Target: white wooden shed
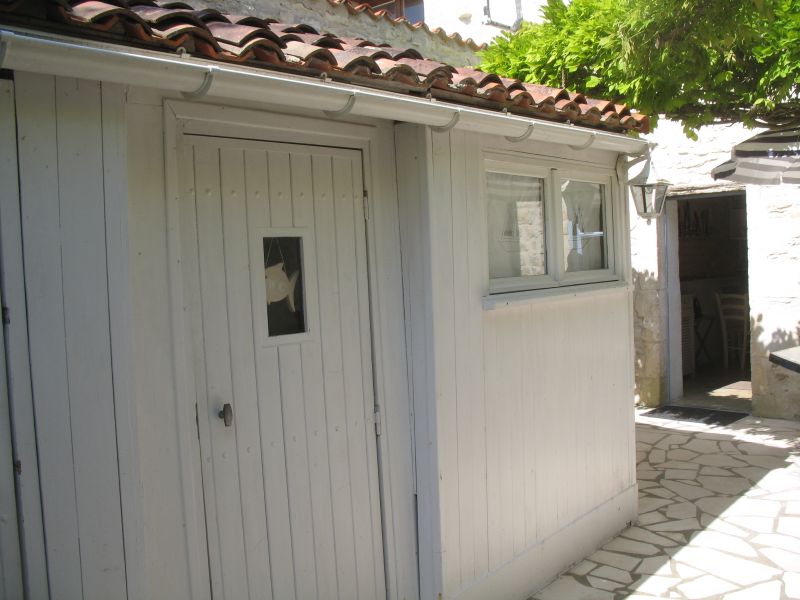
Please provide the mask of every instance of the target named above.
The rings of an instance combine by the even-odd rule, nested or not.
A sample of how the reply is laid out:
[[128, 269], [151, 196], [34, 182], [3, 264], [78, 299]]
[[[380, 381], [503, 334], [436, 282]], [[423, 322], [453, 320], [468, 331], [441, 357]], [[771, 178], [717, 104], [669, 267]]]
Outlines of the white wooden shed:
[[[265, 69], [259, 53], [238, 62], [223, 54], [223, 22], [190, 12], [193, 46], [158, 28], [164, 7], [120, 3], [96, 18], [80, 10], [103, 2], [9, 3], [0, 16], [0, 228], [4, 353], [0, 429], [0, 596], [8, 598], [192, 598], [524, 598], [635, 519], [632, 326], [625, 156], [644, 152], [646, 143], [622, 133], [624, 118], [575, 106], [575, 125], [547, 107], [502, 111], [486, 89], [460, 100], [455, 87], [417, 95], [374, 72], [363, 80], [315, 65], [337, 49], [293, 47], [303, 58]], [[286, 61], [295, 40], [280, 40], [286, 29], [261, 34]], [[201, 42], [219, 46], [220, 57], [201, 57]], [[185, 50], [148, 46], [146, 35]], [[418, 86], [432, 85], [417, 62]]]

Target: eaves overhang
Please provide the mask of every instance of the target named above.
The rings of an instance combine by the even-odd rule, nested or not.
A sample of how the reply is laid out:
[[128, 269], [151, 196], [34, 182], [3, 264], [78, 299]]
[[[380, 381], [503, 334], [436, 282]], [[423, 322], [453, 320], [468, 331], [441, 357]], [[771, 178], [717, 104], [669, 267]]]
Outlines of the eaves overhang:
[[306, 106], [325, 113], [331, 118], [341, 118], [350, 115], [426, 125], [436, 130], [458, 129], [502, 136], [513, 142], [529, 140], [569, 146], [575, 150], [590, 148], [635, 155], [645, 152], [648, 146], [645, 140], [608, 132], [440, 102], [433, 98], [421, 98], [327, 80], [205, 60], [186, 55], [166, 56], [161, 52], [5, 26], [0, 29], [0, 68], [155, 88], [181, 93], [188, 98], [210, 97], [259, 103], [276, 106]]

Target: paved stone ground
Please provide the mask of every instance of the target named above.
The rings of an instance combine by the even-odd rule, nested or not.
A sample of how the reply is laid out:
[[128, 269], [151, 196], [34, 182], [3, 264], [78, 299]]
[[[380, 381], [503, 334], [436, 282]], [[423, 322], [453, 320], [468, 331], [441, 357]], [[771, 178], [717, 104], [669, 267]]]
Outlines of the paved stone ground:
[[637, 460], [639, 491], [639, 523], [623, 532], [533, 597], [537, 600], [647, 600], [658, 598], [733, 600], [767, 600], [800, 599], [800, 423], [749, 417], [725, 427], [637, 416]]

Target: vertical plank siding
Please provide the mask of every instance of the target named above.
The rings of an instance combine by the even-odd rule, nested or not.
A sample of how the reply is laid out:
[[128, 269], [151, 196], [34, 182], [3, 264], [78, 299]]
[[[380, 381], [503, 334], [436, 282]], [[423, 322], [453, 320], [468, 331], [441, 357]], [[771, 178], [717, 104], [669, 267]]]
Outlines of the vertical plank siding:
[[[100, 83], [22, 74], [17, 77], [18, 133], [22, 229], [32, 389], [36, 426], [50, 594], [51, 598], [126, 598], [127, 592], [116, 432], [115, 404], [111, 356], [106, 236], [102, 108], [103, 98]], [[108, 123], [108, 127], [121, 127], [121, 123]]]
[[[168, 125], [161, 94], [140, 90], [131, 101], [123, 87], [18, 72], [14, 88], [19, 166], [0, 155], [3, 178], [19, 173], [20, 191], [4, 189], [0, 209], [4, 300], [13, 310], [7, 334], [9, 391], [23, 472], [18, 480], [28, 589], [32, 598], [377, 598], [386, 594], [407, 598], [421, 597], [470, 598], [514, 595], [532, 577], [519, 571], [536, 552], [634, 486], [630, 299], [624, 290], [600, 296], [571, 295], [486, 312], [487, 232], [481, 169], [486, 138], [460, 131], [433, 133], [417, 126], [404, 126], [383, 128], [370, 152], [322, 150], [260, 142], [180, 144], [182, 126]], [[320, 343], [261, 343], [266, 331], [265, 287], [253, 285], [249, 266], [263, 261], [262, 239], [268, 229], [306, 228], [303, 251], [315, 267], [305, 283], [309, 323], [319, 331]], [[221, 400], [236, 399], [234, 427], [218, 432]], [[361, 192], [372, 184], [376, 191], [365, 236]], [[399, 177], [373, 178], [381, 169], [368, 161], [398, 164]], [[3, 570], [0, 590], [13, 597], [21, 582]], [[384, 415], [383, 436], [372, 435], [372, 408]], [[556, 565], [571, 553], [562, 547], [547, 565]], [[8, 564], [2, 536], [2, 568]]]
[[[18, 152], [0, 153], [4, 178], [20, 181], [19, 195], [7, 185], [0, 206], [4, 298], [16, 320], [8, 328], [10, 401], [14, 404], [15, 447], [24, 464], [18, 481], [28, 590], [31, 598], [87, 599], [208, 598], [416, 598], [418, 593], [411, 413], [407, 380], [392, 128], [389, 124], [330, 124], [330, 131], [319, 132], [312, 119], [289, 118], [307, 129], [290, 134], [309, 140], [336, 139], [318, 152], [275, 142], [267, 152], [256, 142], [184, 145], [186, 120], [168, 118], [169, 102], [157, 91], [15, 72], [16, 87], [1, 100], [16, 107], [16, 119], [0, 124], [18, 143]], [[266, 229], [305, 228], [303, 252], [316, 267], [304, 283], [310, 322], [322, 343], [261, 343], [266, 330], [265, 289], [252, 284], [248, 265], [264, 262], [262, 239]], [[20, 581], [5, 567], [15, 560], [2, 537], [0, 594], [17, 598]], [[235, 397], [234, 426], [219, 433], [218, 402]], [[246, 111], [256, 122], [273, 120], [285, 128], [283, 115]], [[258, 402], [276, 390], [299, 401]], [[360, 198], [365, 189], [375, 190], [367, 216]], [[373, 434], [374, 410], [382, 413], [382, 436]], [[462, 579], [460, 562], [452, 561], [453, 583]], [[185, 200], [194, 207], [191, 216], [181, 212]]]
[[[183, 485], [190, 473], [184, 472], [178, 410], [178, 385], [173, 358], [173, 348], [176, 343], [172, 331], [170, 304], [171, 297], [167, 234], [168, 230], [165, 189], [164, 115], [160, 101], [133, 100], [126, 105], [129, 192], [128, 213], [130, 277], [133, 330], [132, 386], [138, 421], [139, 490], [143, 517], [140, 527], [144, 599], [160, 595], [171, 598], [207, 597], [210, 593], [205, 540], [190, 544], [192, 527], [191, 498], [185, 492], [191, 485]], [[179, 181], [181, 189], [194, 190], [188, 181]], [[201, 576], [193, 579], [192, 568], [201, 571]], [[195, 441], [197, 427], [191, 422]], [[193, 555], [202, 557], [195, 562]], [[194, 564], [205, 561], [205, 566]]]
[[[19, 526], [14, 467], [14, 450], [12, 446], [12, 422], [9, 392], [12, 387], [10, 383], [6, 349], [6, 328], [4, 323], [0, 332], [0, 598], [23, 598], [22, 552], [20, 546]], [[0, 180], [3, 184], [0, 190], [0, 224], [9, 217], [10, 210], [19, 207], [18, 166], [15, 143], [0, 144]], [[0, 79], [0, 140], [16, 140], [16, 131], [13, 82]], [[5, 302], [5, 293], [9, 286], [7, 272], [2, 281], [4, 290], [0, 291], [0, 303], [9, 309], [14, 305]], [[0, 234], [0, 244], [8, 232], [5, 227]], [[0, 256], [6, 254], [7, 244], [3, 244]], [[19, 224], [19, 219], [15, 217], [12, 221], [15, 229]]]
[[430, 220], [426, 215], [430, 194], [429, 185], [432, 168], [429, 147], [431, 138], [424, 129], [409, 125], [397, 125], [395, 132], [395, 138], [398, 173], [404, 173], [397, 180], [403, 276], [403, 295], [405, 312], [406, 350], [413, 409], [414, 473], [416, 480], [416, 511], [418, 543], [419, 594], [421, 598], [435, 598], [441, 588], [441, 548], [438, 473], [436, 462], [436, 430], [437, 416], [435, 402], [428, 400], [434, 397], [433, 380], [433, 351], [429, 325], [432, 320], [432, 302], [424, 300], [423, 290], [431, 290], [431, 248]]
[[[200, 444], [204, 466], [203, 486], [213, 595], [222, 598], [378, 598], [386, 596], [375, 434], [371, 421], [374, 407], [365, 238], [360, 154], [348, 151], [186, 136], [180, 169], [185, 173], [180, 204], [185, 297], [194, 299], [188, 316], [192, 331]], [[307, 308], [307, 332], [285, 337], [268, 336], [263, 246], [265, 237], [292, 235], [302, 235], [304, 304]], [[232, 427], [223, 427], [216, 413], [228, 402], [235, 408]]]
[[[474, 598], [530, 593], [538, 575], [523, 572], [551, 568], [575, 552], [561, 543], [556, 561], [536, 561], [530, 557], [542, 547], [557, 548], [559, 536], [581, 519], [632, 490], [632, 372], [629, 301], [626, 289], [598, 296], [567, 294], [538, 302], [487, 311], [480, 304], [487, 285], [485, 198], [481, 187], [482, 149], [492, 141], [464, 132], [431, 133], [427, 139], [413, 126], [400, 126], [398, 130], [398, 154], [418, 152], [426, 159], [428, 186], [420, 191], [401, 183], [403, 247], [407, 310], [416, 411], [429, 402], [434, 413], [416, 429], [435, 445], [436, 452], [419, 452], [425, 447], [417, 443], [418, 485], [430, 484], [423, 477], [425, 469], [434, 469], [437, 499], [421, 507], [420, 544], [441, 545], [441, 584], [437, 583], [436, 564], [426, 573], [425, 556], [420, 559], [423, 595]], [[432, 345], [432, 355], [424, 366], [419, 355], [428, 340]], [[439, 521], [439, 526], [428, 541], [421, 536]], [[425, 260], [430, 260], [430, 280], [425, 277]]]

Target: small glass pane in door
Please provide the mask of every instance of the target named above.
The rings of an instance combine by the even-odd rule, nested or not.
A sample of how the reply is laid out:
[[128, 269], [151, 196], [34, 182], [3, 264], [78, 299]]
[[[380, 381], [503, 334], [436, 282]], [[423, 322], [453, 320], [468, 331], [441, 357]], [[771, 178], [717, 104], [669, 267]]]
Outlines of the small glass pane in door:
[[306, 331], [305, 303], [303, 283], [302, 237], [263, 237], [268, 329], [270, 337], [301, 333]]

